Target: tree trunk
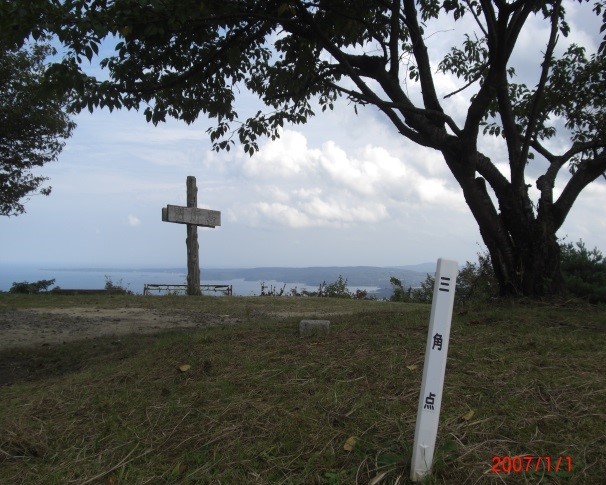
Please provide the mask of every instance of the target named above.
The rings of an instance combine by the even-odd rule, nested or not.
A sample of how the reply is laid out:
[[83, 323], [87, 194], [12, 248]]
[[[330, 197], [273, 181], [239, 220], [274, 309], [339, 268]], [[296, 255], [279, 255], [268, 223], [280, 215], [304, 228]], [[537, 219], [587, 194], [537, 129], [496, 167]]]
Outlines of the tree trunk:
[[[561, 294], [564, 289], [563, 280], [560, 269], [560, 250], [555, 234], [543, 233], [539, 230], [529, 231], [526, 238], [517, 240], [513, 250], [514, 264], [508, 263], [503, 256], [504, 250], [502, 246], [495, 242], [489, 250], [493, 266], [498, 281], [501, 296], [516, 296], [539, 297]], [[536, 223], [537, 230], [540, 224]]]
[[[498, 281], [501, 296], [524, 296], [536, 298], [561, 294], [564, 290], [564, 283], [560, 268], [560, 249], [553, 224], [543, 218], [535, 216], [534, 211], [521, 210], [519, 202], [512, 210], [507, 201], [500, 204], [501, 211], [498, 215], [498, 220], [493, 221], [493, 225], [500, 226], [507, 237], [503, 238], [493, 237], [490, 229], [485, 222], [478, 222], [485, 243], [489, 249], [494, 270]], [[517, 195], [518, 201], [526, 203], [527, 195], [523, 193]]]
[[464, 149], [444, 154], [446, 161], [463, 190], [464, 197], [478, 225], [483, 241], [488, 249], [496, 278], [499, 284], [499, 296], [525, 296], [535, 298], [560, 294], [565, 290], [560, 268], [560, 251], [551, 214], [551, 206], [540, 207], [537, 215], [534, 210], [525, 185], [516, 190], [510, 185], [504, 190], [496, 194], [499, 205], [498, 212], [487, 190], [485, 179], [476, 175], [473, 162], [475, 155]]

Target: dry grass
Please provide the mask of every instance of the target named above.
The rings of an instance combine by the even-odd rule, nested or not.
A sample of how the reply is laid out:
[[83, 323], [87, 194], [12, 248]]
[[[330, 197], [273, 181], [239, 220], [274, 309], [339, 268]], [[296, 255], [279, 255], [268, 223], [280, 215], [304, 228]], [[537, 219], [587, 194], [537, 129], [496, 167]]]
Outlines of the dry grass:
[[[30, 356], [44, 368], [60, 365], [57, 371], [30, 375], [30, 379], [0, 388], [0, 483], [21, 484], [101, 483], [106, 485], [158, 483], [209, 484], [336, 484], [371, 483], [407, 483], [430, 306], [317, 299], [115, 297], [109, 300], [67, 297], [44, 305], [162, 305], [185, 311], [201, 311], [242, 316], [242, 324], [122, 340], [117, 346], [107, 339], [65, 345], [51, 349], [8, 351], [0, 354], [0, 362]], [[596, 308], [505, 304], [455, 310], [434, 471], [428, 483], [600, 483], [606, 475], [606, 376], [606, 313]], [[493, 455], [571, 456], [573, 467], [571, 474], [540, 471], [499, 476], [490, 473]], [[300, 339], [296, 329], [301, 316], [321, 316], [329, 314], [332, 325], [329, 337]], [[38, 306], [35, 299], [1, 296], [0, 309]], [[349, 437], [357, 437], [353, 451], [342, 447]], [[180, 372], [180, 364], [190, 364], [191, 370]], [[471, 419], [462, 419], [471, 410], [475, 411]]]

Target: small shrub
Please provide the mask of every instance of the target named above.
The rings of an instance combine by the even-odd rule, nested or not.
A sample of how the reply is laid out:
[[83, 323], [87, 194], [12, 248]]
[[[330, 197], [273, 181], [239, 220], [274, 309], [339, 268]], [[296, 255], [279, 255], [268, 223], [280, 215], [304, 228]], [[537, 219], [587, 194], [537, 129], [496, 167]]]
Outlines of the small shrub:
[[[495, 295], [498, 291], [498, 284], [494, 275], [489, 254], [487, 252], [483, 254], [478, 253], [478, 262], [474, 263], [467, 261], [464, 267], [459, 271], [457, 279], [455, 295], [456, 301], [460, 303], [472, 300], [486, 300]], [[421, 282], [419, 287], [414, 288], [410, 287], [406, 288], [398, 278], [391, 277], [390, 280], [393, 290], [390, 300], [394, 301], [411, 302], [432, 303], [435, 280], [435, 275], [427, 274], [425, 280]]]
[[478, 253], [478, 263], [472, 263], [467, 261], [465, 265], [458, 273], [455, 297], [458, 302], [475, 301], [485, 301], [498, 294], [498, 283], [495, 276], [489, 253], [487, 251], [484, 253]]
[[55, 278], [50, 280], [41, 280], [31, 283], [26, 281], [22, 282], [13, 282], [11, 287], [9, 290], [10, 293], [27, 294], [36, 294], [48, 291], [48, 287], [49, 287], [55, 283]]
[[324, 296], [328, 297], [339, 298], [352, 298], [352, 295], [347, 288], [347, 279], [344, 279], [340, 274], [338, 279], [333, 283], [326, 285], [324, 289]]
[[409, 286], [408, 289], [405, 289], [400, 279], [394, 277], [390, 277], [390, 284], [392, 285], [393, 291], [392, 295], [390, 297], [390, 301], [399, 302], [404, 302], [411, 301], [412, 295], [412, 287]]
[[104, 289], [112, 292], [113, 293], [120, 294], [131, 295], [134, 293], [129, 289], [124, 287], [122, 278], [118, 283], [114, 283], [110, 277], [106, 275], [105, 278], [106, 282], [105, 283]]
[[409, 287], [405, 288], [401, 281], [395, 277], [390, 277], [390, 283], [393, 289], [393, 293], [390, 297], [390, 301], [401, 302], [416, 302], [431, 303], [432, 298], [433, 296], [434, 276], [427, 274], [425, 280], [421, 282], [419, 287], [415, 288]]
[[413, 288], [411, 292], [411, 297], [412, 301], [426, 303], [431, 303], [433, 297], [433, 293], [435, 281], [435, 276], [430, 274], [426, 274], [425, 281], [421, 282], [419, 288]]
[[576, 244], [570, 243], [561, 245], [561, 269], [567, 290], [573, 296], [585, 299], [592, 303], [606, 302], [606, 261], [601, 252], [596, 248], [590, 251], [586, 247], [581, 238]]

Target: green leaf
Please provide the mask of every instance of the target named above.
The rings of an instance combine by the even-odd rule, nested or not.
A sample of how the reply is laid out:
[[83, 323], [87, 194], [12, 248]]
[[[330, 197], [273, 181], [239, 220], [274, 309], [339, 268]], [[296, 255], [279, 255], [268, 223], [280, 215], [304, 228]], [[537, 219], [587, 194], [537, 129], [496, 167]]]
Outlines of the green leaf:
[[393, 466], [399, 463], [403, 460], [403, 455], [395, 453], [390, 452], [381, 454], [377, 458], [377, 463], [379, 466], [388, 467]]

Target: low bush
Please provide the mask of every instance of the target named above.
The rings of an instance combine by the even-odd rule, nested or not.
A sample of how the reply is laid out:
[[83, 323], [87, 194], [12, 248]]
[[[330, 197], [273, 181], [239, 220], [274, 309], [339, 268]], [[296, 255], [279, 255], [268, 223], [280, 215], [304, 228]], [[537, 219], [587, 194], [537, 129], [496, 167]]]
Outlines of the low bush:
[[572, 296], [585, 299], [592, 303], [602, 303], [606, 302], [606, 261], [601, 252], [596, 247], [592, 250], [587, 249], [582, 239], [575, 244], [571, 243], [561, 245], [561, 268], [567, 290]]
[[48, 291], [48, 288], [55, 283], [55, 278], [50, 280], [41, 280], [34, 282], [29, 282], [25, 281], [21, 282], [13, 282], [11, 287], [9, 290], [10, 293], [27, 294], [36, 294]]

